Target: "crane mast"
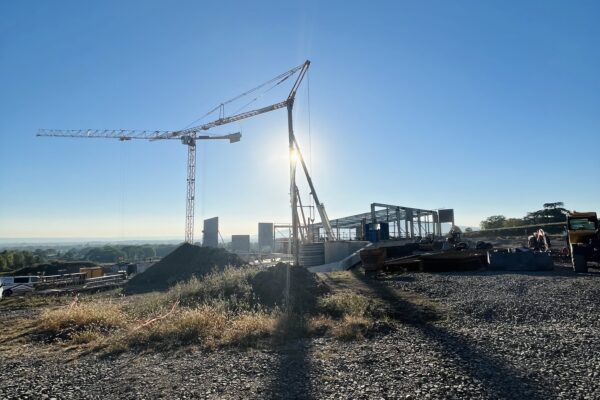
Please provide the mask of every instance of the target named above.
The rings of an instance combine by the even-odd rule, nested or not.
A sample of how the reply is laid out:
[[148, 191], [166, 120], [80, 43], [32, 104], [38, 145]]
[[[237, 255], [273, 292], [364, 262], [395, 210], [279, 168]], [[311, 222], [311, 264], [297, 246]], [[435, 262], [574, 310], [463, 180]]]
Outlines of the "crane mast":
[[181, 138], [184, 145], [185, 143], [188, 149], [187, 172], [187, 185], [186, 208], [185, 233], [185, 241], [190, 244], [193, 243], [194, 227], [194, 217], [195, 191], [196, 163], [196, 138], [186, 136]]

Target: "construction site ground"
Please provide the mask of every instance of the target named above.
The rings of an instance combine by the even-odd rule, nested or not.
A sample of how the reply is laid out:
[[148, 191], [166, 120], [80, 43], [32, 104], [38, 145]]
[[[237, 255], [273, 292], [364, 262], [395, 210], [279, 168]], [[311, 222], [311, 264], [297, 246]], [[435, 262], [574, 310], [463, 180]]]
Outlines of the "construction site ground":
[[351, 341], [319, 337], [285, 340], [277, 344], [244, 350], [230, 349], [203, 350], [190, 346], [173, 352], [126, 353], [119, 356], [101, 357], [94, 353], [86, 354], [74, 348], [59, 348], [19, 338], [19, 329], [35, 318], [44, 304], [20, 305], [16, 300], [0, 303], [0, 358], [0, 399], [4, 399], [207, 398], [231, 399], [266, 398], [401, 398], [566, 399], [600, 399], [600, 343], [597, 337], [600, 327], [600, 271], [592, 268], [588, 274], [575, 274], [567, 268], [557, 267], [555, 271], [520, 273], [481, 271], [454, 273], [409, 273], [371, 279], [356, 271], [319, 274], [334, 291], [349, 290], [380, 299], [389, 312], [364, 339]]

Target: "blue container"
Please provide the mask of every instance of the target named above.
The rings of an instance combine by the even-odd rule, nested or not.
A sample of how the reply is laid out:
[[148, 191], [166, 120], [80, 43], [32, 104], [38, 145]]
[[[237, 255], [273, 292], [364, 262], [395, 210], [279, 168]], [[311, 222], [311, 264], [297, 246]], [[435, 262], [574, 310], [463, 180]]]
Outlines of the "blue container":
[[374, 243], [378, 241], [378, 234], [377, 236], [378, 231], [376, 230], [372, 230], [367, 228], [365, 234], [365, 239], [369, 241]]
[[381, 222], [383, 223], [379, 223], [380, 227], [380, 240], [389, 240], [390, 236], [389, 235], [389, 223], [385, 222], [386, 223]]
[[375, 224], [371, 223], [365, 224], [365, 239], [373, 243], [382, 240], [389, 240], [389, 224], [384, 222], [380, 223]]

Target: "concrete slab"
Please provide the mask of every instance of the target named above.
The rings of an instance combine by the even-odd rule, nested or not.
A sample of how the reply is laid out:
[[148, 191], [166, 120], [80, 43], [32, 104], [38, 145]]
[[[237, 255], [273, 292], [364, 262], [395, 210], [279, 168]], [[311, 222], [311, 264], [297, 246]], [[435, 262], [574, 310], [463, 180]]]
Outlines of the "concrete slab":
[[330, 242], [324, 242], [324, 263], [327, 264], [339, 261], [344, 259], [365, 246], [371, 242], [365, 241], [332, 241]]
[[366, 248], [373, 246], [373, 243], [367, 242], [360, 242], [365, 245], [354, 252], [340, 261], [328, 263], [321, 265], [313, 267], [309, 267], [308, 270], [312, 272], [330, 272], [347, 270], [361, 263], [360, 255], [360, 251]]
[[318, 272], [328, 272], [341, 271], [346, 269], [342, 267], [341, 268], [340, 262], [334, 262], [330, 263], [317, 266], [311, 267], [306, 268], [311, 272], [317, 273]]

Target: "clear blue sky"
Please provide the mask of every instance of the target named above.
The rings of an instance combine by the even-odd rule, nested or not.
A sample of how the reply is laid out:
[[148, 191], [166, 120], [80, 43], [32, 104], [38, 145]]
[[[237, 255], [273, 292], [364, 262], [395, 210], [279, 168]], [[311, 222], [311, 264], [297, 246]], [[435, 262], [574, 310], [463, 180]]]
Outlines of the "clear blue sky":
[[[310, 86], [304, 83], [298, 95], [296, 115], [297, 133], [306, 155], [312, 155], [312, 170], [318, 192], [331, 218], [366, 211], [371, 201], [425, 208], [455, 207], [458, 224], [475, 226], [484, 218], [495, 213], [517, 218], [547, 202], [562, 201], [571, 209], [598, 210], [600, 153], [600, 3], [596, 1], [356, 1], [249, 2], [153, 1], [5, 1], [0, 4], [0, 237], [184, 237], [186, 148], [177, 142], [122, 142], [110, 140], [35, 138], [37, 128], [122, 128], [181, 129], [215, 105], [310, 58]], [[241, 143], [202, 143], [198, 152], [197, 238], [203, 217], [220, 216], [223, 234], [256, 233], [257, 221], [289, 221], [286, 114], [284, 109], [215, 131], [215, 135], [242, 129]], [[282, 100], [283, 92], [271, 92], [256, 105]], [[308, 87], [310, 91], [310, 147], [308, 131]]]

